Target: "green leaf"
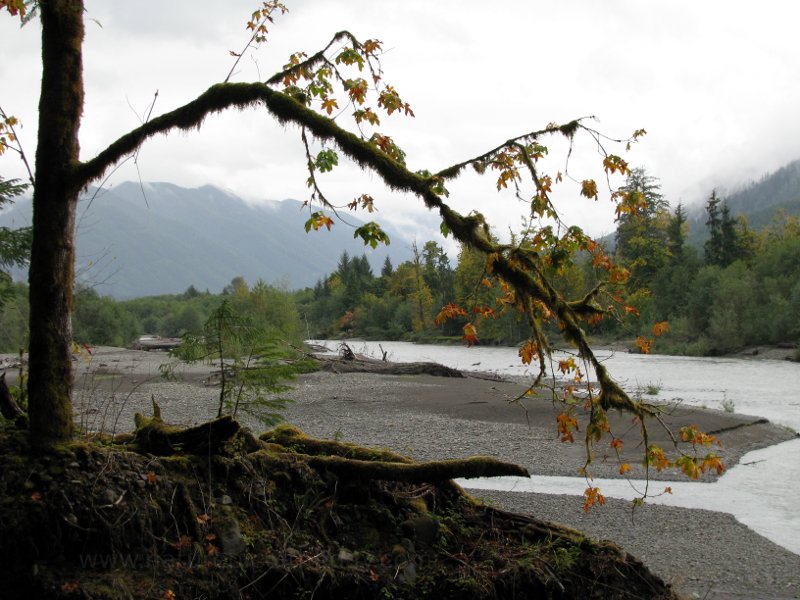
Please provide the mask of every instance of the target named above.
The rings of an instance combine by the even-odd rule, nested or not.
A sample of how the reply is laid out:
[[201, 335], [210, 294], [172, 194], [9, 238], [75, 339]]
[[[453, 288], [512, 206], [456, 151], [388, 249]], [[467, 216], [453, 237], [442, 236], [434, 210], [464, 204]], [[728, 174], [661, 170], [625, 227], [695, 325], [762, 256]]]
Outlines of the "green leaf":
[[377, 247], [378, 243], [382, 243], [387, 246], [391, 243], [389, 237], [376, 222], [369, 222], [355, 230], [353, 238], [361, 237], [365, 245], [368, 245], [373, 248]]

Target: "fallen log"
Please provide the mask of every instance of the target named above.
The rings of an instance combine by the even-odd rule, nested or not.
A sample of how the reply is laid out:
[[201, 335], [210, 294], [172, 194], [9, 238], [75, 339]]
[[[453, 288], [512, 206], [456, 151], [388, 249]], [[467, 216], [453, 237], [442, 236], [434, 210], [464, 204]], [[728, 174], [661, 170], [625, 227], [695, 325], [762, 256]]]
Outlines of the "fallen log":
[[528, 477], [529, 473], [525, 468], [512, 463], [508, 463], [489, 457], [472, 457], [465, 459], [446, 460], [421, 463], [408, 463], [356, 460], [337, 456], [307, 456], [306, 461], [311, 468], [328, 471], [341, 478], [367, 480], [378, 480], [411, 483], [436, 483], [459, 478], [467, 479], [481, 477], [515, 476]]
[[395, 363], [373, 360], [355, 359], [350, 360], [328, 359], [317, 357], [321, 364], [321, 370], [336, 373], [351, 373], [358, 372], [391, 375], [426, 375], [461, 378], [466, 377], [461, 371], [436, 363], [429, 362]]

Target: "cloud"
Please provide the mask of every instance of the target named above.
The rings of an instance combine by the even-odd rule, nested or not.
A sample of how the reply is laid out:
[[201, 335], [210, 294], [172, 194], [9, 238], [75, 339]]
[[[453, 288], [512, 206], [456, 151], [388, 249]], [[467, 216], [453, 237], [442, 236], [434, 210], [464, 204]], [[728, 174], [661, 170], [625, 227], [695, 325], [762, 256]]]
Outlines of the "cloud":
[[[418, 114], [414, 120], [387, 118], [387, 129], [407, 151], [410, 166], [435, 170], [477, 154], [517, 134], [581, 116], [598, 115], [597, 129], [620, 138], [643, 126], [650, 134], [635, 148], [630, 160], [660, 179], [671, 203], [702, 201], [713, 187], [735, 188], [800, 156], [800, 121], [794, 117], [800, 101], [800, 49], [794, 32], [800, 8], [791, 3], [758, 6], [742, 0], [679, 1], [589, 0], [529, 2], [460, 0], [385, 2], [370, 0], [287, 0], [291, 13], [275, 19], [267, 45], [242, 59], [233, 80], [264, 79], [281, 67], [291, 52], [321, 48], [335, 31], [346, 28], [363, 37], [379, 37], [388, 51], [382, 60], [386, 76]], [[225, 3], [184, 0], [113, 3], [88, 0], [85, 54], [87, 97], [80, 139], [85, 159], [140, 122], [158, 90], [154, 115], [178, 107], [226, 76], [234, 61], [228, 50], [241, 51], [248, 37], [244, 24], [257, 2], [234, 0]], [[250, 198], [306, 198], [303, 151], [295, 129], [275, 125], [263, 111], [253, 110], [210, 118], [201, 131], [155, 139], [141, 150], [137, 166], [129, 162], [111, 177], [112, 182], [139, 178], [197, 187], [209, 182]], [[13, 50], [14, 60], [0, 63], [0, 106], [23, 120], [22, 139], [32, 157], [35, 135], [39, 57], [38, 24], [21, 29], [8, 17], [0, 19], [0, 35]], [[526, 206], [494, 192], [491, 180], [471, 177], [451, 185], [453, 202], [466, 213], [474, 207], [498, 223], [498, 231], [517, 226]], [[381, 217], [408, 226], [421, 208], [414, 198], [391, 197], [374, 177], [354, 169], [343, 169], [326, 180], [333, 195], [349, 200], [367, 189], [382, 197]], [[573, 191], [559, 196], [564, 216], [597, 235], [613, 229], [613, 212], [607, 204], [584, 202]], [[577, 143], [570, 169], [578, 180], [596, 170], [596, 147], [587, 139]], [[3, 176], [24, 176], [19, 163], [5, 156], [0, 164]], [[563, 168], [564, 148], [557, 142], [552, 149], [552, 172]]]

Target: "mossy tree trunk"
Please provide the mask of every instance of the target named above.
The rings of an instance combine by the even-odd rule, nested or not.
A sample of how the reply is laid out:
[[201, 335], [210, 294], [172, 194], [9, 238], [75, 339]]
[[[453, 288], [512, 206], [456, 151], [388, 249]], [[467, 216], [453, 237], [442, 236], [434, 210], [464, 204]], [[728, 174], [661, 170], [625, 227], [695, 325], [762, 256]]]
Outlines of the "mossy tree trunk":
[[83, 106], [82, 49], [83, 33], [83, 0], [49, 0], [40, 4], [42, 31], [42, 74], [36, 159], [36, 177], [33, 199], [33, 240], [29, 273], [30, 319], [29, 405], [31, 442], [35, 447], [46, 448], [71, 436], [73, 431], [71, 399], [70, 394], [73, 382], [71, 348], [72, 340], [71, 317], [73, 302], [74, 239], [75, 214], [80, 185], [75, 181], [74, 170], [79, 160], [78, 134]]

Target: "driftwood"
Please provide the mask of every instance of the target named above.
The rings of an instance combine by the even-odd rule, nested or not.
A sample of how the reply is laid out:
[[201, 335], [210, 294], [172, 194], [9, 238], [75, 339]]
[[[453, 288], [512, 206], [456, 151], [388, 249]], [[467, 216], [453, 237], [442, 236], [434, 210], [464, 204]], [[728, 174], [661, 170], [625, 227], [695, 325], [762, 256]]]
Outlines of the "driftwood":
[[183, 340], [180, 338], [165, 338], [158, 337], [154, 338], [146, 338], [137, 340], [132, 346], [132, 349], [137, 350], [150, 351], [171, 350], [180, 346]]
[[321, 370], [337, 373], [346, 373], [359, 372], [390, 375], [429, 375], [445, 377], [454, 377], [463, 378], [464, 374], [460, 371], [437, 363], [425, 362], [403, 363], [396, 363], [367, 359], [356, 358], [348, 360], [334, 359], [327, 359], [323, 357], [317, 357], [321, 364]]

